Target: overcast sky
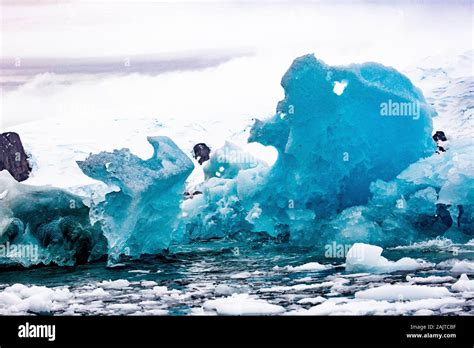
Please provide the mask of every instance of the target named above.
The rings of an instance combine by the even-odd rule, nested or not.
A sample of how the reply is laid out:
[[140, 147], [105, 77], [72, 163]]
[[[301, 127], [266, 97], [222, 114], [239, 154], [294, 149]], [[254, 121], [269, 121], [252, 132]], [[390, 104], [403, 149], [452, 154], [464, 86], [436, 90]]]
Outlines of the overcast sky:
[[[354, 62], [375, 61], [401, 69], [427, 56], [472, 50], [473, 33], [472, 2], [412, 1], [363, 2], [267, 1], [224, 2], [210, 1], [16, 1], [1, 1], [1, 83], [10, 86], [27, 83], [18, 90], [3, 90], [1, 117], [5, 125], [20, 123], [44, 117], [54, 117], [67, 110], [72, 117], [80, 116], [76, 103], [89, 106], [88, 113], [95, 108], [103, 110], [106, 102], [108, 113], [123, 113], [124, 107], [119, 101], [121, 91], [136, 101], [149, 105], [141, 111], [146, 114], [163, 113], [178, 115], [194, 112], [201, 116], [222, 113], [231, 101], [248, 104], [244, 107], [237, 107], [235, 112], [270, 114], [282, 92], [278, 82], [294, 58], [307, 53], [314, 53], [329, 64], [346, 64]], [[144, 75], [157, 75], [164, 66], [164, 61], [171, 65], [169, 76], [151, 79], [136, 79], [134, 92], [120, 86], [131, 82], [112, 75], [125, 72], [126, 62]], [[143, 101], [144, 88], [153, 88], [164, 93], [164, 99], [152, 103]], [[190, 110], [165, 104], [169, 101], [189, 100]], [[104, 73], [103, 68], [110, 74], [92, 83], [88, 74]], [[144, 61], [161, 64], [158, 72], [147, 66], [139, 64]], [[108, 81], [111, 85], [107, 91], [100, 88]], [[112, 100], [116, 101], [116, 110], [109, 107]], [[63, 77], [65, 73], [74, 74], [74, 79]], [[27, 99], [32, 107], [21, 106]], [[222, 104], [214, 102], [224, 97]], [[201, 100], [200, 104], [193, 104], [193, 100]], [[58, 106], [58, 101], [69, 106]], [[110, 71], [103, 67], [114, 66]], [[234, 94], [233, 99], [224, 94]]]

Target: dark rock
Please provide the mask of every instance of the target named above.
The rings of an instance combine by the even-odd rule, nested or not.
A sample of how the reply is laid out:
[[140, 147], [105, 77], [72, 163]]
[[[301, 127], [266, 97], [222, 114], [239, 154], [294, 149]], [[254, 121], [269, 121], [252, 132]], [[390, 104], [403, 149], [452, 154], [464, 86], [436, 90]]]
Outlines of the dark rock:
[[436, 153], [440, 154], [442, 152], [446, 152], [446, 150], [445, 146], [441, 146], [444, 144], [442, 143], [447, 141], [447, 138], [444, 132], [442, 131], [436, 131], [436, 132], [432, 137], [434, 141], [435, 141], [437, 145], [437, 149]]
[[195, 159], [198, 160], [198, 161], [201, 166], [204, 162], [209, 160], [211, 151], [209, 147], [204, 143], [199, 143], [194, 146], [193, 150]]
[[433, 139], [435, 142], [442, 141], [447, 141], [447, 138], [444, 132], [442, 131], [436, 131], [437, 132], [433, 135]]
[[202, 194], [202, 192], [200, 191], [195, 191], [192, 193], [191, 193], [187, 191], [185, 192], [184, 193], [184, 199], [192, 199], [194, 196]]
[[0, 171], [7, 170], [12, 176], [16, 180], [20, 182], [28, 179], [31, 168], [28, 162], [28, 157], [25, 152], [22, 143], [18, 134], [13, 132], [8, 132], [6, 133], [0, 134]]
[[436, 208], [437, 206], [436, 215], [444, 225], [446, 225], [448, 228], [452, 226], [453, 222], [453, 220], [448, 209], [449, 205], [442, 204], [438, 204], [437, 203]]

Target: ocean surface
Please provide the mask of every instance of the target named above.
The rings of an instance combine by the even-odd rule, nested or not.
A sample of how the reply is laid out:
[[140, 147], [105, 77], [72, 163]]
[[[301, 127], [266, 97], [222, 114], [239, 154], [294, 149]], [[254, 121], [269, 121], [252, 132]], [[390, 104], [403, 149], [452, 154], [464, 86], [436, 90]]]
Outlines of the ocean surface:
[[[178, 248], [171, 255], [126, 262], [110, 267], [105, 263], [88, 264], [69, 268], [45, 267], [20, 271], [0, 271], [0, 314], [65, 315], [303, 315], [443, 315], [474, 314], [474, 292], [454, 292], [452, 286], [459, 278], [460, 273], [474, 273], [474, 244], [455, 245], [448, 240], [436, 240], [428, 242], [384, 251], [383, 255], [392, 261], [405, 257], [427, 261], [430, 265], [414, 271], [400, 271], [388, 273], [366, 272], [348, 272], [345, 268], [344, 259], [329, 259], [308, 249], [292, 248], [285, 245], [257, 246], [242, 245], [231, 242], [216, 241]], [[370, 288], [378, 288], [391, 285], [386, 292], [372, 296], [357, 296]], [[23, 299], [21, 303], [8, 303], [5, 293], [16, 294]], [[425, 291], [411, 295], [411, 289]], [[442, 288], [449, 289], [441, 294], [435, 291]]]

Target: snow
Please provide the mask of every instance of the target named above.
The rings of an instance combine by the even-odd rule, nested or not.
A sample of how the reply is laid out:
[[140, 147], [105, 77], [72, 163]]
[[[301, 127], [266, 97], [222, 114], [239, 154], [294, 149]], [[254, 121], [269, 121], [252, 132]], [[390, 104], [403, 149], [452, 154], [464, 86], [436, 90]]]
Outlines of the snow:
[[206, 301], [203, 305], [204, 310], [217, 312], [220, 315], [266, 315], [279, 314], [285, 312], [284, 308], [277, 305], [271, 304], [264, 300], [251, 297], [249, 294], [234, 294], [233, 296]]

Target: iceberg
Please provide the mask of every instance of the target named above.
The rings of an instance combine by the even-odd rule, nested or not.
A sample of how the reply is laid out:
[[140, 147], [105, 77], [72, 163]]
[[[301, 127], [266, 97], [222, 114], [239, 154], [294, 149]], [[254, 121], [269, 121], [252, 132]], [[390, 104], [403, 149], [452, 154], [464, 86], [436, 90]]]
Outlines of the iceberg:
[[170, 138], [164, 136], [148, 137], [149, 143], [153, 146], [154, 152], [150, 159], [144, 160], [130, 153], [128, 149], [117, 150], [90, 155], [86, 160], [77, 162], [81, 170], [90, 177], [101, 181], [109, 185], [118, 187], [119, 191], [110, 192], [105, 197], [105, 201], [101, 202], [92, 208], [91, 218], [99, 222], [109, 243], [109, 261], [114, 263], [122, 254], [134, 258], [146, 254], [159, 254], [166, 250], [174, 238], [179, 239], [184, 227], [179, 219], [181, 211], [180, 207], [185, 189], [185, 181], [194, 168], [193, 162], [184, 154]]
[[[303, 245], [317, 245], [329, 240], [377, 242], [399, 241], [407, 236], [396, 238], [379, 225], [373, 208], [365, 206], [373, 196], [372, 183], [377, 180], [390, 181], [411, 164], [434, 153], [436, 148], [431, 136], [433, 111], [417, 88], [404, 76], [393, 69], [374, 63], [341, 67], [330, 67], [310, 54], [295, 60], [281, 82], [286, 96], [278, 103], [276, 115], [265, 121], [256, 120], [250, 131], [248, 142], [257, 142], [265, 146], [273, 146], [278, 152], [278, 159], [272, 167], [251, 163], [250, 156], [229, 143], [213, 154], [205, 166], [206, 180], [198, 189], [204, 195], [184, 203], [188, 234], [209, 238], [232, 235], [239, 231], [250, 231], [268, 234], [274, 238], [291, 235], [292, 240]], [[247, 158], [247, 161], [229, 161], [228, 157]], [[429, 196], [430, 204], [438, 198]]]
[[60, 189], [40, 186], [29, 186], [18, 182], [6, 171], [0, 171], [0, 266], [20, 266], [27, 267], [40, 264], [74, 265], [99, 260], [107, 254], [107, 242], [98, 224], [90, 224], [89, 215], [89, 208], [83, 203], [81, 198]]
[[[194, 148], [194, 155], [202, 166], [204, 181], [190, 185], [186, 181], [195, 167], [192, 160], [170, 138], [163, 136], [147, 137], [154, 150], [153, 156], [146, 160], [132, 154], [128, 148], [94, 154], [77, 163], [84, 174], [107, 185], [111, 190], [102, 202], [92, 201], [89, 213], [91, 223], [99, 225], [108, 243], [109, 262], [118, 261], [121, 255], [132, 257], [167, 252], [171, 246], [217, 238], [230, 238], [248, 243], [291, 243], [301, 246], [318, 248], [332, 242], [349, 245], [357, 242], [387, 246], [394, 246], [443, 236], [454, 241], [473, 239], [474, 170], [469, 156], [474, 150], [472, 144], [465, 139], [453, 139], [447, 152], [435, 153], [436, 145], [432, 138], [432, 117], [435, 113], [422, 94], [406, 77], [392, 68], [375, 63], [355, 64], [343, 67], [330, 66], [310, 54], [296, 59], [282, 79], [285, 98], [278, 103], [275, 115], [264, 121], [256, 120], [250, 130], [248, 141], [275, 148], [278, 153], [277, 161], [271, 167], [228, 140], [221, 149], [199, 155]], [[402, 267], [418, 267], [414, 262]], [[389, 264], [386, 268], [402, 266]]]
[[257, 159], [251, 154], [242, 150], [240, 147], [228, 141], [226, 141], [225, 145], [215, 151], [210, 158], [210, 161], [205, 164], [203, 168], [206, 180], [214, 177], [230, 179], [235, 178], [239, 172], [239, 171], [254, 168], [260, 165], [265, 165], [263, 162]]
[[[256, 120], [247, 141], [275, 147], [278, 152], [278, 159], [272, 167], [232, 168], [231, 175], [223, 176], [228, 170], [212, 157], [205, 185], [208, 192], [220, 192], [214, 199], [204, 192], [201, 203], [208, 208], [219, 201], [224, 209], [212, 209], [212, 222], [221, 229], [239, 216], [246, 216], [246, 220], [239, 223], [240, 229], [267, 233], [274, 236], [291, 234], [291, 239], [302, 245], [314, 245], [336, 240], [343, 242], [394, 243], [406, 240], [407, 234], [386, 233], [392, 228], [389, 214], [383, 227], [379, 222], [386, 210], [378, 209], [374, 182], [391, 182], [408, 166], [434, 153], [436, 148], [431, 136], [433, 111], [417, 88], [404, 76], [391, 68], [372, 63], [342, 67], [332, 67], [310, 55], [296, 59], [281, 81], [286, 97], [278, 103], [276, 115], [265, 121]], [[418, 200], [426, 201], [427, 214], [435, 215], [437, 210], [442, 212], [443, 206], [436, 207], [438, 192], [432, 191], [420, 192]], [[444, 222], [431, 233], [437, 235], [446, 230]], [[417, 238], [416, 228], [410, 228], [409, 240]], [[198, 214], [194, 209], [189, 216]], [[416, 211], [414, 198], [412, 210]], [[386, 200], [390, 207], [395, 204]], [[201, 231], [209, 226], [205, 223]], [[193, 202], [195, 208], [199, 203]]]
[[[331, 67], [310, 54], [296, 59], [281, 81], [286, 97], [278, 103], [276, 115], [265, 121], [256, 121], [250, 133], [249, 142], [258, 142], [267, 146], [274, 146], [278, 151], [279, 157], [257, 197], [264, 203], [262, 210], [276, 216], [281, 223], [289, 223], [292, 215], [303, 216], [309, 220], [330, 217], [348, 207], [367, 203], [370, 195], [370, 183], [378, 179], [392, 180], [407, 166], [434, 152], [435, 146], [431, 139], [433, 111], [417, 88], [403, 75], [391, 68], [374, 63], [356, 64], [345, 67]], [[397, 105], [398, 113], [392, 110]], [[299, 213], [290, 213], [291, 208]], [[343, 83], [343, 90], [338, 83]]]
[[381, 255], [383, 251], [382, 247], [360, 243], [355, 243], [348, 252], [346, 258], [346, 270], [350, 272], [364, 272], [387, 273], [399, 271], [412, 271], [431, 267], [433, 264], [427, 262], [406, 257], [400, 259], [395, 262], [387, 259]]

